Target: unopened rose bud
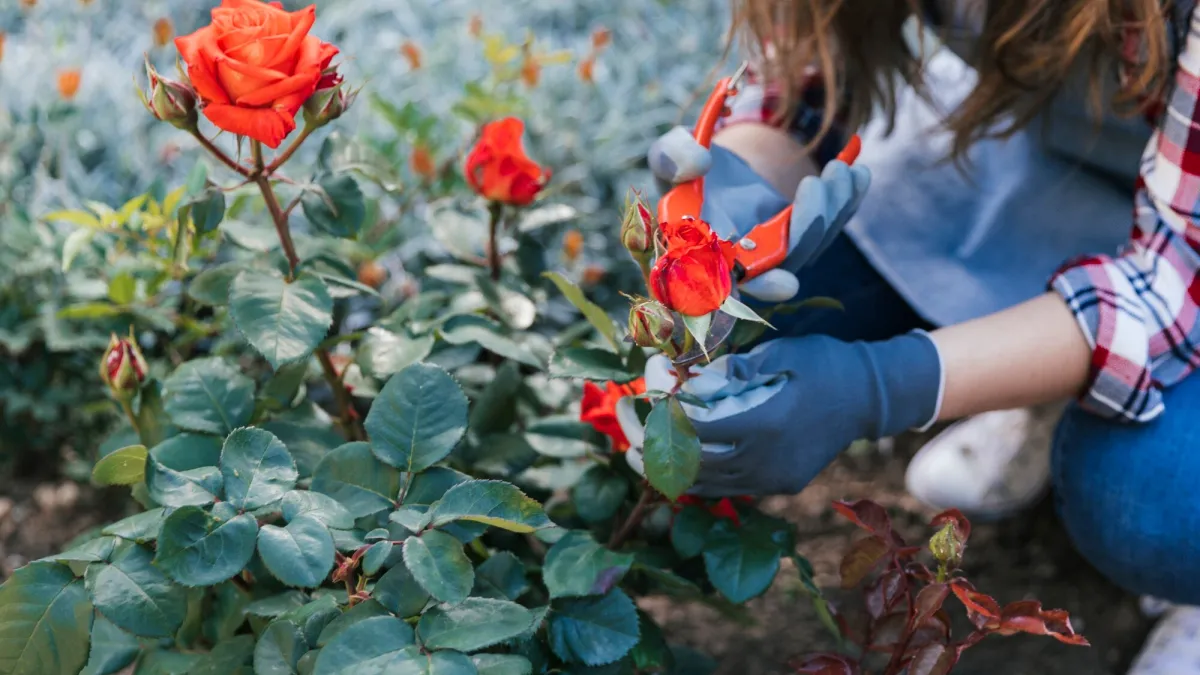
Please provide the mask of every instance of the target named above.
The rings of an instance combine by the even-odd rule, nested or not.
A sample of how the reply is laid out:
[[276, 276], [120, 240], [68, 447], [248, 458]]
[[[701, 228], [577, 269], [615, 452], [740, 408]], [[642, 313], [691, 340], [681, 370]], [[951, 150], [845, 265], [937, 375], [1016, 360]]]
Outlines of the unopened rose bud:
[[639, 194], [635, 192], [628, 201], [625, 215], [622, 226], [621, 239], [624, 246], [639, 263], [646, 261], [652, 253], [654, 232], [657, 227], [654, 216]]
[[669, 310], [659, 303], [651, 300], [646, 300], [637, 303], [631, 309], [629, 317], [629, 331], [634, 343], [640, 346], [661, 349], [670, 342], [675, 328], [674, 320]]
[[146, 67], [149, 84], [149, 94], [142, 94], [143, 104], [156, 118], [184, 130], [196, 129], [198, 118], [196, 93], [190, 85], [164, 78], [152, 66], [147, 58]]
[[951, 569], [956, 568], [961, 564], [964, 545], [959, 541], [953, 523], [948, 523], [931, 537], [929, 544], [930, 551], [942, 566]]
[[127, 400], [133, 397], [146, 377], [147, 365], [141, 352], [132, 338], [118, 338], [114, 333], [111, 337], [109, 346], [100, 363], [100, 376], [115, 397], [121, 400]]
[[350, 108], [357, 96], [357, 90], [349, 91], [344, 88], [341, 76], [334, 72], [328, 72], [322, 78], [317, 89], [304, 105], [304, 118], [307, 125], [312, 128], [319, 128], [339, 118]]

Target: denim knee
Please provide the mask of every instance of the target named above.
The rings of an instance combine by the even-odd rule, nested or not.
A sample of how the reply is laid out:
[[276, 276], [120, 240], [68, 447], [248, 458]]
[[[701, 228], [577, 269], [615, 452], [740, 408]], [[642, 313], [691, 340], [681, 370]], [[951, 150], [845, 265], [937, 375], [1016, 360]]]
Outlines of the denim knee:
[[1200, 376], [1169, 393], [1167, 412], [1159, 419], [1145, 425], [1128, 425], [1104, 420], [1072, 406], [1068, 409], [1056, 433], [1053, 458], [1053, 475], [1057, 508], [1072, 541], [1081, 554], [1114, 583], [1134, 593], [1152, 595], [1182, 604], [1200, 604], [1200, 415]]

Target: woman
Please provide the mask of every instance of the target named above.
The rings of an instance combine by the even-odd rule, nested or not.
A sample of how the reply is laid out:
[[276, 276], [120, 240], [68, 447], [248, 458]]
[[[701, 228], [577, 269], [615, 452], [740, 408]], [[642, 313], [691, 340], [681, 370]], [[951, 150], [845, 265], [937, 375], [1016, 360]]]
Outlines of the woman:
[[[844, 315], [803, 315], [748, 354], [722, 357], [687, 385], [708, 407], [686, 407], [705, 445], [698, 495], [797, 492], [854, 439], [874, 439], [964, 416], [1075, 398], [1054, 436], [1053, 479], [1061, 516], [1077, 548], [1102, 571], [1129, 591], [1200, 605], [1200, 458], [1200, 378], [1184, 379], [1200, 361], [1200, 116], [1200, 25], [1193, 22], [1195, 0], [1016, 0], [919, 3], [907, 0], [736, 0], [737, 24], [756, 50], [765, 87], [746, 87], [710, 154], [677, 129], [652, 147], [650, 165], [661, 178], [678, 182], [707, 172], [704, 216], [722, 236], [736, 237], [795, 199], [793, 251], [784, 268], [742, 287], [742, 294], [776, 303], [794, 295], [834, 295], [847, 306]], [[1200, 612], [1178, 609], [1133, 672], [1200, 673], [1196, 658], [1171, 659], [1185, 644], [1167, 637], [1200, 628]], [[914, 15], [939, 30], [962, 61], [942, 51], [927, 60], [903, 35]], [[859, 163], [871, 173], [831, 160], [841, 129], [857, 129], [872, 117]], [[673, 379], [661, 357], [647, 367], [647, 386]], [[640, 434], [625, 414], [626, 431], [636, 447]]]

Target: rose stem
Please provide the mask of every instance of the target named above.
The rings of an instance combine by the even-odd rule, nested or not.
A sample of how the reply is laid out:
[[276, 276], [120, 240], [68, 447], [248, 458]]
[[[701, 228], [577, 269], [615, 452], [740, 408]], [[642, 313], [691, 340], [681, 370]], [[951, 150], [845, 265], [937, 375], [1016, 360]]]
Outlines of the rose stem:
[[491, 274], [491, 278], [495, 281], [499, 281], [501, 274], [501, 261], [498, 249], [498, 232], [503, 209], [503, 203], [496, 201], [492, 201], [489, 206], [490, 221], [489, 225], [488, 264]]
[[[294, 279], [296, 268], [300, 262], [291, 237], [286, 215], [281, 208], [264, 167], [262, 147], [260, 141], [252, 141], [252, 149], [255, 168], [253, 179], [259, 188], [269, 211], [289, 265], [288, 283]], [[342, 380], [338, 375], [328, 351], [324, 348], [318, 347], [314, 352], [321, 365], [324, 376], [332, 391], [337, 405], [343, 431], [350, 440], [362, 440], [366, 438], [365, 431], [361, 427], [354, 412], [352, 399]]]
[[226, 154], [201, 133], [197, 130], [192, 130], [191, 133], [205, 149], [217, 159], [223, 163], [228, 167], [244, 177], [251, 178], [251, 171], [245, 167], [240, 165]]
[[657, 491], [647, 483], [638, 501], [635, 505], [628, 518], [620, 528], [613, 533], [607, 545], [608, 549], [616, 549], [628, 539], [645, 518], [647, 509], [655, 499]]
[[306, 125], [301, 132], [293, 142], [262, 171], [266, 176], [270, 176], [280, 167], [289, 160], [296, 151], [316, 129]]
[[129, 400], [120, 400], [119, 402], [127, 419], [135, 433], [140, 436], [140, 429], [136, 418], [133, 412]]
[[259, 141], [252, 141], [252, 149], [255, 167], [253, 178], [263, 195], [267, 207], [270, 212], [285, 255], [289, 266], [288, 282], [294, 279], [296, 268], [300, 262], [291, 237], [287, 222], [287, 218], [282, 209], [270, 183], [269, 176], [264, 170], [262, 146]]

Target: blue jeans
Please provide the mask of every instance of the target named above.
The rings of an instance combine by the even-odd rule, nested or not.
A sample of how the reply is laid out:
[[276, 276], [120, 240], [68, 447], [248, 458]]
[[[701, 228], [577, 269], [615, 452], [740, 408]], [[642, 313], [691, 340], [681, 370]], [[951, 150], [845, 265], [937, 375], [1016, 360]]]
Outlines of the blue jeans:
[[[1056, 429], [1051, 469], [1057, 510], [1076, 548], [1101, 572], [1129, 592], [1152, 595], [1178, 603], [1200, 605], [1200, 415], [1200, 378], [1199, 374], [1170, 389], [1165, 396], [1168, 411], [1159, 419], [1141, 426], [1110, 422], [1071, 406]], [[813, 309], [773, 320], [780, 329], [794, 335], [820, 333], [846, 340], [880, 340], [918, 328], [928, 327], [872, 267], [849, 239], [842, 235], [820, 259], [800, 274], [802, 296], [824, 295], [841, 300], [846, 310]]]

